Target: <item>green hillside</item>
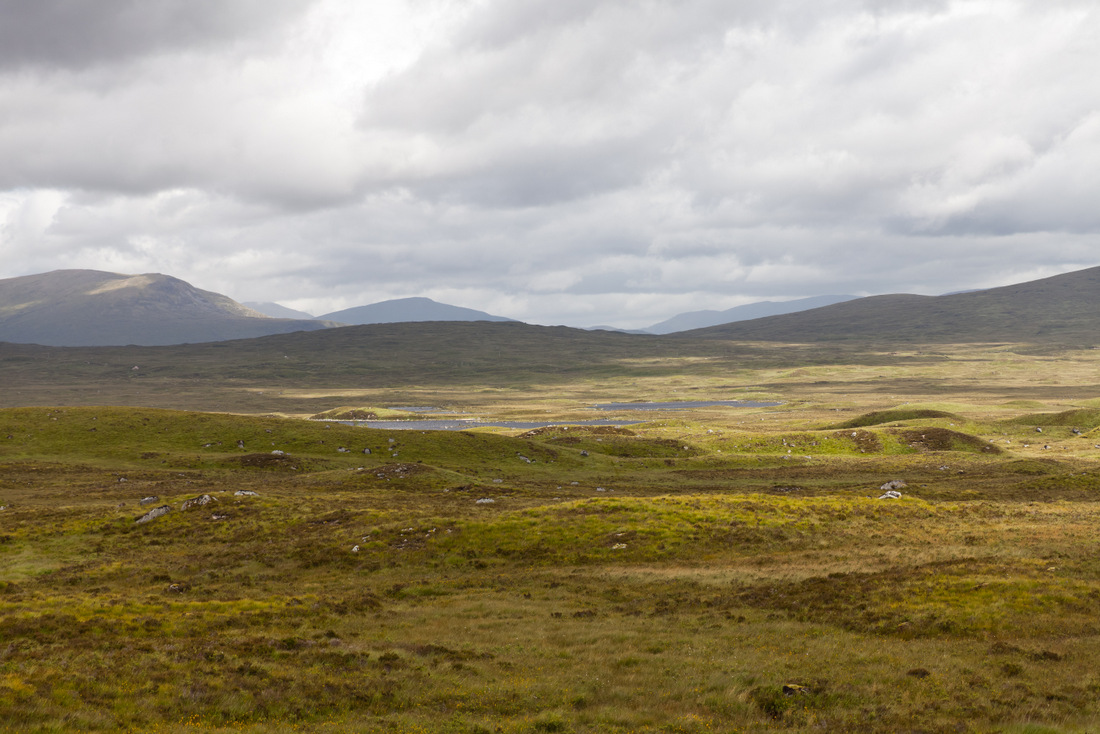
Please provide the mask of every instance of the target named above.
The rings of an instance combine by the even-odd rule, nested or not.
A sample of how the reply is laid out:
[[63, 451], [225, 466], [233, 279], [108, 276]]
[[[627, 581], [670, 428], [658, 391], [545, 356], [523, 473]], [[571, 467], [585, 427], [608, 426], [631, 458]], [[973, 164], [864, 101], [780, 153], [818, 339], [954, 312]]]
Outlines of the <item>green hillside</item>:
[[909, 295], [886, 295], [869, 297], [799, 313], [763, 318], [680, 333], [683, 337], [778, 342], [811, 342], [942, 343], [1024, 342], [1045, 344], [1088, 345], [1100, 343], [1100, 266], [1025, 283], [980, 291], [933, 297]]

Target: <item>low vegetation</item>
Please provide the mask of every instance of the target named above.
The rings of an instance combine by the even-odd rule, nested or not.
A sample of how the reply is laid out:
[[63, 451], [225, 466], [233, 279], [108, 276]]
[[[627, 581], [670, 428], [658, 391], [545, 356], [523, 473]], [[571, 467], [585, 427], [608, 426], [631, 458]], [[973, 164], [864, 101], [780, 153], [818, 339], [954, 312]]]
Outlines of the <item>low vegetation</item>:
[[873, 408], [839, 424], [822, 420], [835, 409], [812, 405], [661, 414], [643, 425], [459, 432], [385, 431], [290, 418], [95, 406], [0, 409], [0, 707], [6, 731], [637, 732], [782, 731], [928, 731], [1079, 732], [1099, 725], [1100, 568], [1091, 544], [1100, 529], [1100, 468], [1084, 416], [1050, 422], [1046, 403], [1008, 408], [1003, 394], [983, 408]]

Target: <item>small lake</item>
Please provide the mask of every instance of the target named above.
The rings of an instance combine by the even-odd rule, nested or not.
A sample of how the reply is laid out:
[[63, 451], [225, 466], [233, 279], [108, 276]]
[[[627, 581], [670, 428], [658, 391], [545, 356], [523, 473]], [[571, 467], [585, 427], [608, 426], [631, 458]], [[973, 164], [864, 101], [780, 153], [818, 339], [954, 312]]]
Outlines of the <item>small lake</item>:
[[677, 410], [706, 407], [724, 406], [746, 408], [771, 407], [782, 405], [782, 402], [765, 402], [732, 400], [720, 401], [689, 401], [667, 402], [637, 402], [596, 404], [595, 408], [602, 410]]
[[531, 422], [517, 421], [463, 420], [424, 419], [426, 420], [376, 420], [354, 421], [333, 421], [341, 424], [372, 428], [404, 430], [440, 430], [455, 431], [481, 427], [496, 427], [528, 430], [553, 426], [615, 426], [634, 425], [643, 421], [588, 420], [584, 421]]

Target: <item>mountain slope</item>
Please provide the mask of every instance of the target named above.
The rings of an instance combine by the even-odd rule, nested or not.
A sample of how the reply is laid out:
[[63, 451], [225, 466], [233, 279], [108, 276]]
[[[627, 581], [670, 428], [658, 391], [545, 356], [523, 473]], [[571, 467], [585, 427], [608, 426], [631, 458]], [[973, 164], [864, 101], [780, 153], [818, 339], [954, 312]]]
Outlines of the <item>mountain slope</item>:
[[47, 273], [0, 280], [0, 341], [58, 346], [161, 345], [227, 340], [325, 328], [330, 325], [318, 321], [269, 318], [223, 295], [198, 289], [179, 279], [159, 274], [126, 275], [92, 270], [60, 270]]
[[323, 315], [318, 318], [351, 325], [360, 325], [382, 323], [441, 321], [513, 321], [513, 319], [493, 315], [473, 309], [443, 304], [424, 297], [413, 297], [385, 301], [369, 305], [355, 307]]
[[315, 319], [312, 315], [305, 312], [289, 308], [273, 302], [242, 302], [244, 306], [253, 310], [265, 316], [273, 318], [305, 319], [310, 320]]
[[868, 297], [798, 313], [775, 316], [678, 333], [683, 336], [753, 341], [803, 342], [843, 341], [926, 342], [1025, 342], [1080, 345], [1100, 343], [1100, 266], [1010, 286], [941, 296], [887, 295]]
[[776, 315], [798, 312], [852, 300], [857, 297], [846, 295], [816, 296], [783, 302], [765, 301], [747, 304], [720, 311], [714, 310], [704, 310], [681, 313], [671, 318], [648, 327], [643, 331], [654, 334], [666, 334]]

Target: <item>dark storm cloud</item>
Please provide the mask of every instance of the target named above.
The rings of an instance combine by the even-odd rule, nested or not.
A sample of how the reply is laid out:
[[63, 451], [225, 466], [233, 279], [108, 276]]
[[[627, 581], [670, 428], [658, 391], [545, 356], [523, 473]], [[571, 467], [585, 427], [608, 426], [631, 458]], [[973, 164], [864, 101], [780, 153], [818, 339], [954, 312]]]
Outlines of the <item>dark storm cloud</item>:
[[76, 68], [167, 51], [199, 48], [248, 35], [285, 21], [308, 6], [310, 0], [0, 0], [0, 69], [16, 67]]

